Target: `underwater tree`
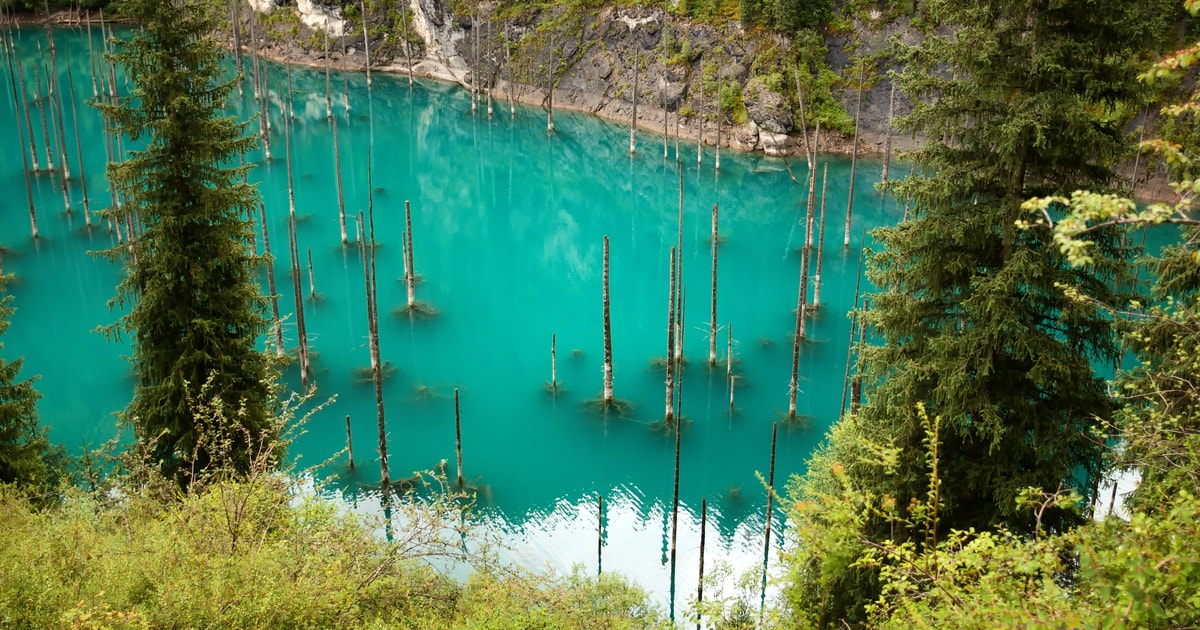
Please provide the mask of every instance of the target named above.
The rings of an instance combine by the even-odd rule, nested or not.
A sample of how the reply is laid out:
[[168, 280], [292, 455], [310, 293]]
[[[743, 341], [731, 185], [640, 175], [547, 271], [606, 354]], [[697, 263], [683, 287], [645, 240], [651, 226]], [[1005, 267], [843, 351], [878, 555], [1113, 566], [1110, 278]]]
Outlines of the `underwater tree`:
[[[240, 152], [253, 149], [255, 142], [244, 126], [222, 112], [235, 80], [224, 80], [220, 63], [224, 54], [214, 38], [221, 7], [203, 0], [121, 0], [113, 5], [140, 25], [129, 40], [115, 47], [109, 58], [125, 67], [133, 92], [99, 108], [112, 125], [144, 147], [129, 152], [124, 162], [108, 164], [110, 184], [127, 197], [127, 207], [143, 224], [141, 237], [127, 247], [116, 247], [103, 252], [104, 257], [125, 262], [127, 272], [109, 306], [129, 307], [120, 319], [102, 330], [111, 337], [131, 335], [137, 384], [125, 413], [152, 464], [184, 486], [194, 474], [219, 463], [241, 472], [272, 436], [267, 407], [271, 394], [269, 363], [255, 342], [266, 326], [264, 299], [254, 278], [255, 261], [246, 249], [254, 234], [246, 213], [259, 203], [257, 190], [241, 180], [245, 166], [232, 166]], [[191, 402], [211, 379], [203, 395], [239, 409], [220, 436], [233, 442], [226, 462], [213, 461], [217, 454], [198, 435]]]

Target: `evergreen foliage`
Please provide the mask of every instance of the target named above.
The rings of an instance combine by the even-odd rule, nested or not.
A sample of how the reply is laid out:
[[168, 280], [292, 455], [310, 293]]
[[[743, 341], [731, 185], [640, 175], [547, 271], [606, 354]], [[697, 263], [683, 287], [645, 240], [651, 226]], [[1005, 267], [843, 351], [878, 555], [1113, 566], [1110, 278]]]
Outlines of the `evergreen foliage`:
[[[48, 465], [47, 458], [52, 452], [45, 429], [39, 425], [36, 404], [41, 395], [34, 387], [35, 377], [22, 380], [18, 379], [23, 362], [20, 358], [10, 361], [0, 355], [0, 484], [17, 484], [30, 487], [43, 486], [50, 480], [52, 467]], [[8, 319], [15, 310], [11, 305], [13, 296], [6, 293], [6, 286], [12, 275], [0, 275], [0, 338], [4, 335], [10, 324]], [[0, 341], [0, 351], [5, 346]]]
[[199, 438], [191, 401], [211, 378], [207, 393], [240, 410], [224, 430], [235, 446], [227, 452], [242, 471], [271, 437], [267, 414], [271, 392], [269, 363], [255, 342], [265, 328], [265, 302], [253, 277], [254, 261], [246, 249], [253, 232], [245, 217], [257, 204], [258, 191], [241, 181], [243, 167], [228, 167], [241, 152], [253, 148], [253, 139], [244, 133], [244, 126], [221, 112], [234, 82], [222, 80], [220, 64], [223, 53], [214, 38], [221, 7], [205, 0], [121, 0], [116, 8], [141, 25], [129, 41], [118, 44], [112, 60], [125, 67], [134, 91], [111, 105], [98, 105], [107, 119], [134, 141], [144, 140], [144, 148], [130, 151], [124, 163], [108, 165], [109, 180], [129, 201], [125, 207], [140, 222], [141, 232], [128, 248], [120, 245], [104, 253], [109, 259], [126, 261], [127, 273], [110, 305], [129, 306], [128, 313], [105, 331], [113, 336], [132, 335], [133, 362], [137, 377], [133, 399], [124, 413], [152, 460], [167, 474], [186, 486], [191, 475], [214, 464], [212, 449]]
[[[900, 125], [931, 140], [912, 155], [921, 173], [894, 186], [894, 192], [916, 204], [909, 221], [874, 232], [883, 249], [870, 257], [869, 277], [878, 288], [865, 319], [879, 342], [861, 356], [869, 381], [865, 403], [844, 439], [832, 441], [825, 458], [844, 467], [844, 484], [899, 509], [901, 522], [924, 510], [937, 512], [935, 531], [898, 525], [895, 519], [866, 517], [858, 524], [868, 545], [886, 541], [937, 546], [938, 535], [956, 529], [1034, 531], [1035, 521], [1017, 502], [1027, 488], [1053, 494], [1066, 487], [1085, 495], [1099, 473], [1102, 442], [1090, 431], [1095, 417], [1111, 417], [1114, 405], [1092, 364], [1114, 364], [1119, 352], [1107, 313], [1094, 303], [1069, 299], [1063, 286], [1110, 303], [1123, 301], [1111, 287], [1128, 254], [1113, 229], [1091, 232], [1093, 260], [1087, 269], [1071, 268], [1047, 232], [1018, 230], [1024, 200], [1037, 195], [1060, 194], [1082, 187], [1105, 188], [1112, 179], [1111, 166], [1126, 148], [1119, 113], [1141, 102], [1144, 88], [1136, 81], [1135, 56], [1156, 40], [1170, 11], [1162, 4], [1119, 0], [1062, 2], [934, 0], [924, 9], [949, 30], [935, 30], [918, 46], [901, 46], [900, 58], [906, 65], [899, 83], [917, 105]], [[865, 604], [879, 597], [878, 568], [868, 563], [834, 563], [813, 557], [791, 592], [793, 601], [824, 624], [862, 620]], [[942, 419], [936, 457], [941, 467], [937, 494], [928, 497], [930, 432], [918, 405]], [[864, 444], [895, 449], [891, 475], [880, 475], [879, 464], [860, 464]], [[1080, 522], [1078, 514], [1053, 505], [1041, 516], [1040, 525], [1056, 531]]]

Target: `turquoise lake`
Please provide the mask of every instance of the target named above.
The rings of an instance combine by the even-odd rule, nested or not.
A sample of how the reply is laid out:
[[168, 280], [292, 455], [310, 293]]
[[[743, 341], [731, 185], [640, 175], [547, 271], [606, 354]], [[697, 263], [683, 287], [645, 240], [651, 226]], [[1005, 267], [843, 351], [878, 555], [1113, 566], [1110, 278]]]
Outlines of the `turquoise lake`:
[[[485, 489], [478, 518], [507, 540], [512, 558], [529, 566], [597, 566], [597, 496], [606, 500], [603, 569], [626, 572], [665, 601], [675, 437], [652, 427], [664, 409], [664, 373], [651, 364], [665, 349], [669, 254], [678, 234], [679, 175], [674, 139], [664, 161], [661, 136], [639, 131], [639, 152], [628, 154], [628, 127], [569, 112], [555, 111], [556, 133], [547, 135], [544, 109], [497, 104], [495, 116], [471, 112], [469, 93], [454, 85], [375, 73], [369, 91], [364, 74], [333, 74], [347, 214], [368, 208], [367, 151], [373, 152], [381, 356], [398, 369], [384, 384], [392, 478], [454, 460], [454, 388], [460, 389], [465, 475]], [[697, 166], [695, 143], [680, 142], [684, 195], [682, 270], [686, 292], [683, 412], [677, 585], [680, 604], [696, 587], [701, 498], [709, 500], [707, 563], [725, 559], [744, 569], [762, 561], [766, 493], [755, 474], [767, 475], [773, 424], [786, 410], [807, 187], [794, 184], [780, 159], [722, 151], [719, 173], [710, 146]], [[32, 183], [41, 239], [31, 239], [12, 86], [5, 81], [0, 109], [0, 243], [17, 311], [4, 341], [6, 357], [25, 356], [24, 376], [40, 375], [40, 420], [74, 453], [118, 435], [115, 415], [132, 393], [127, 348], [93, 331], [118, 316], [106, 307], [122, 270], [89, 254], [117, 243], [102, 222], [85, 229], [72, 106], [64, 97], [72, 214], [65, 213], [59, 174], [47, 172], [40, 106], [30, 107], [40, 166]], [[378, 503], [374, 389], [355, 375], [369, 363], [362, 263], [356, 247], [341, 247], [331, 125], [326, 118], [325, 72], [293, 68], [294, 120], [292, 147], [301, 267], [310, 249], [319, 300], [311, 301], [306, 269], [302, 289], [318, 401], [336, 395], [292, 447], [300, 466], [317, 466], [346, 447], [345, 416], [351, 416], [357, 468], [349, 471], [344, 455], [314, 469], [329, 493], [366, 512]], [[862, 230], [899, 220], [902, 209], [872, 189], [880, 174], [879, 161], [859, 161], [851, 249], [842, 246], [850, 167], [849, 158], [822, 159], [829, 167], [821, 308], [811, 319], [800, 359], [799, 413], [811, 420], [807, 429], [779, 424], [775, 485], [798, 473], [839, 411]], [[287, 173], [282, 116], [287, 70], [270, 64], [273, 160], [247, 155], [266, 206], [287, 349], [295, 351], [295, 306], [287, 248]], [[87, 39], [76, 31], [56, 30], [59, 90], [69, 97], [67, 67], [72, 69], [87, 188], [93, 210], [109, 207], [101, 117], [83, 101], [93, 98]], [[601, 259], [604, 236], [610, 238], [614, 393], [634, 405], [627, 417], [599, 416], [584, 410], [584, 401], [599, 396], [602, 383]], [[439, 311], [433, 318], [415, 319], [392, 312], [406, 303], [401, 246], [405, 200], [411, 201], [417, 297]], [[710, 231], [712, 204], [719, 205], [719, 369], [707, 367], [711, 280]], [[50, 67], [45, 30], [25, 27], [16, 37], [30, 100], [35, 97], [34, 66]], [[732, 324], [737, 373], [735, 413], [730, 415], [724, 363], [727, 325]], [[551, 334], [557, 337], [557, 372], [566, 393], [548, 396]], [[246, 120], [257, 111], [248, 81], [229, 112]], [[790, 161], [797, 179], [808, 177], [803, 158]], [[283, 374], [290, 388], [300, 388], [295, 367]]]

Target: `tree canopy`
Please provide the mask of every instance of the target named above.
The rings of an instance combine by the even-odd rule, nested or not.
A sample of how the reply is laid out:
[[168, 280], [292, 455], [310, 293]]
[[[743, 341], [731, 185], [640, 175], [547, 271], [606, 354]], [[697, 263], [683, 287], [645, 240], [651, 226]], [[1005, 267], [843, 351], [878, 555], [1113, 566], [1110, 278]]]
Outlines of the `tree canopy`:
[[[241, 180], [244, 167], [227, 167], [254, 143], [243, 125], [221, 112], [234, 83], [223, 79], [220, 64], [223, 52], [215, 40], [219, 6], [203, 0], [120, 0], [116, 8], [141, 25], [128, 41], [119, 43], [111, 58], [124, 67], [132, 83], [132, 93], [98, 106], [117, 131], [145, 144], [129, 153], [124, 162], [108, 164], [109, 179], [129, 203], [110, 212], [131, 214], [141, 227], [135, 240], [107, 251], [108, 258], [126, 261], [127, 273], [112, 303], [129, 309], [107, 332], [132, 335], [137, 384], [126, 413], [151, 461], [184, 484], [192, 472], [205, 469], [217, 457], [230, 457], [242, 468], [271, 436], [267, 412], [272, 391], [268, 360], [255, 344], [265, 328], [265, 301], [253, 277], [255, 262], [247, 248], [253, 233], [247, 215], [257, 207], [258, 191]], [[204, 386], [204, 395], [240, 409], [229, 426], [200, 430], [193, 413]], [[216, 445], [204, 434], [219, 435], [226, 444]]]

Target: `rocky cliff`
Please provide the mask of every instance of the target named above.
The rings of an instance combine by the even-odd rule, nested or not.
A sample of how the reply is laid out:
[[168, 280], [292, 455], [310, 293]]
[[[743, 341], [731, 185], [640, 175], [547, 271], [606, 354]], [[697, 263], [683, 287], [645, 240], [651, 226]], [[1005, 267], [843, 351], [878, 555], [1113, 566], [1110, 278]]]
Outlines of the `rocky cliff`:
[[[400, 72], [452, 81], [502, 101], [512, 99], [541, 106], [579, 110], [626, 123], [636, 117], [639, 128], [717, 144], [741, 151], [762, 151], [770, 155], [803, 155], [802, 119], [795, 87], [802, 70], [787, 66], [790, 42], [761, 30], [745, 31], [734, 20], [721, 25], [685, 21], [660, 8], [613, 6], [591, 10], [559, 6], [550, 9], [502, 10], [486, 2], [453, 12], [448, 0], [409, 0], [377, 10], [371, 4], [323, 5], [310, 0], [251, 0], [242, 15], [242, 49], [249, 47], [248, 12], [252, 9], [273, 34], [260, 44], [265, 54], [295, 62], [365, 69], [369, 53], [372, 71]], [[890, 119], [908, 111], [906, 99], [893, 91], [884, 66], [875, 62], [868, 73], [848, 64], [883, 50], [892, 36], [911, 37], [910, 30], [872, 15], [860, 20], [849, 33], [825, 35], [825, 63], [837, 79], [830, 93], [851, 116], [859, 112], [859, 152], [883, 152]], [[854, 122], [840, 130], [821, 129], [819, 151], [849, 153]], [[891, 145], [898, 150], [912, 145], [911, 138], [893, 136]], [[805, 120], [811, 138], [815, 128], [812, 102]], [[329, 59], [325, 59], [322, 28], [331, 36]], [[859, 69], [864, 77], [860, 109], [858, 83]], [[368, 17], [365, 30], [361, 18], [364, 8]]]

